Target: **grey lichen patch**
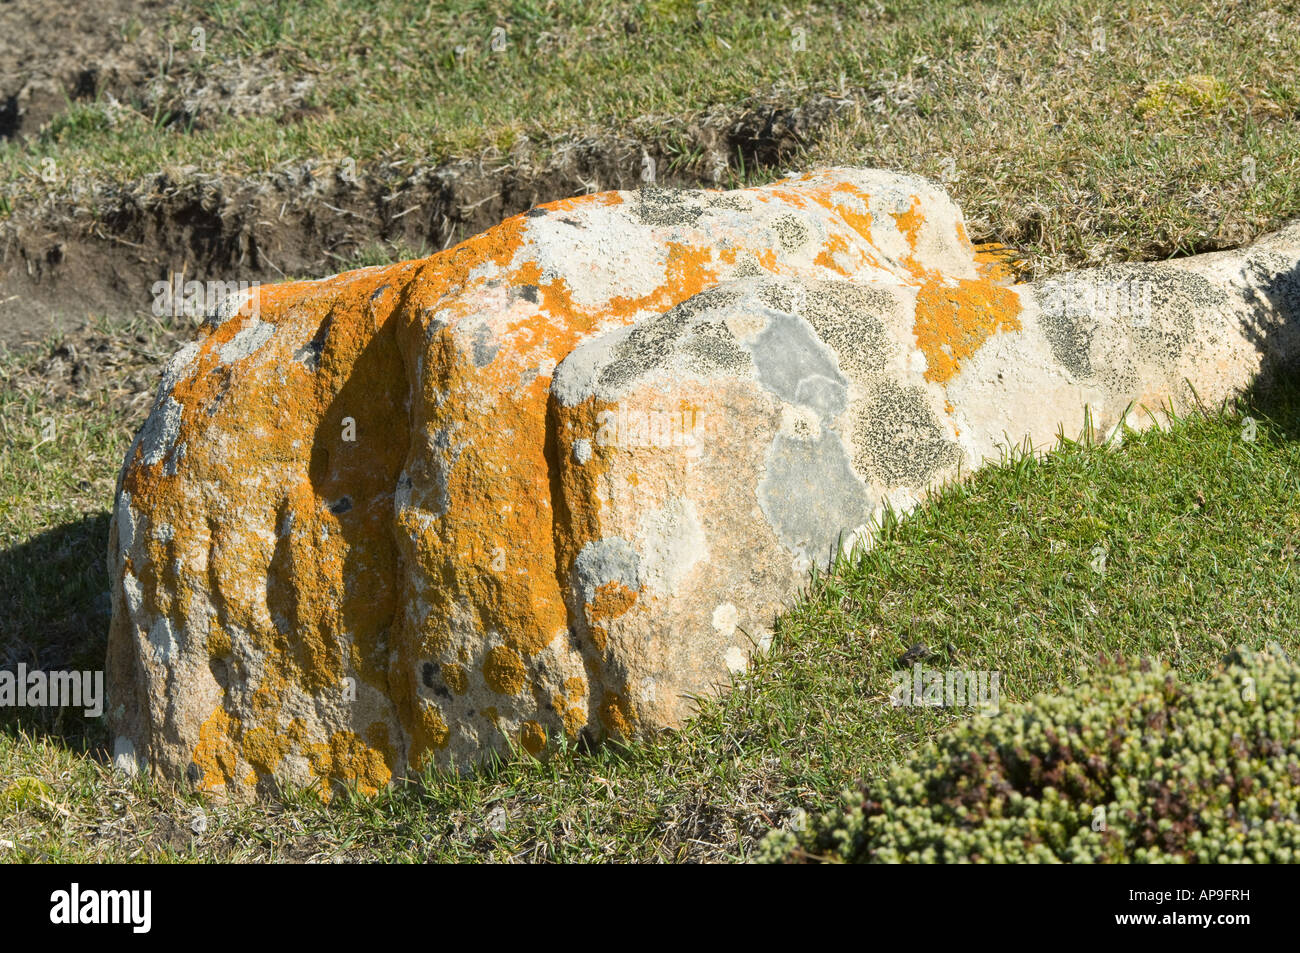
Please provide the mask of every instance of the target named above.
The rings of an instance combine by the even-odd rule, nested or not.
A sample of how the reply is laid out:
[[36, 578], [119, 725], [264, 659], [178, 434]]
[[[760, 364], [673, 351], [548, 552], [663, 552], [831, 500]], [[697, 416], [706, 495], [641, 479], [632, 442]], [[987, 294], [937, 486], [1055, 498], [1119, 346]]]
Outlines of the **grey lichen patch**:
[[[1234, 291], [1244, 299], [1247, 309], [1240, 328], [1263, 358], [1263, 386], [1277, 369], [1300, 366], [1300, 267], [1292, 257], [1258, 248], [1250, 254], [1233, 281]], [[1300, 238], [1300, 223], [1297, 223], [1297, 238]]]
[[523, 300], [535, 305], [539, 302], [539, 289], [537, 285], [526, 284], [516, 287], [511, 287], [508, 292], [508, 297], [512, 300]]
[[1055, 359], [1078, 379], [1104, 377], [1108, 386], [1121, 387], [1113, 359], [1102, 369], [1094, 363], [1106, 349], [1101, 344], [1127, 338], [1135, 344], [1135, 358], [1163, 364], [1178, 359], [1194, 343], [1194, 315], [1227, 306], [1228, 296], [1200, 274], [1136, 264], [1116, 264], [1082, 272], [1069, 273], [1036, 285], [1033, 291], [1041, 312], [1040, 322]]
[[481, 323], [474, 330], [472, 342], [472, 359], [475, 367], [485, 367], [493, 361], [500, 349], [500, 344], [493, 341], [491, 330], [486, 323]]
[[[1152, 361], [1170, 361], [1182, 355], [1196, 340], [1195, 314], [1211, 313], [1228, 305], [1228, 296], [1202, 275], [1171, 270], [1151, 270], [1144, 279], [1130, 278], [1130, 281], [1149, 280], [1151, 300], [1149, 322], [1140, 312], [1135, 319], [1139, 356]], [[1113, 271], [1123, 274], [1134, 269], [1111, 267], [1099, 269], [1103, 280]]]
[[140, 442], [142, 453], [142, 461], [144, 465], [151, 466], [161, 462], [175, 443], [180, 428], [182, 408], [171, 396], [167, 396], [150, 414], [142, 430]]
[[167, 455], [164, 467], [164, 472], [168, 477], [176, 476], [183, 461], [186, 455], [187, 445], [183, 442], [175, 445], [171, 452]]
[[771, 309], [789, 314], [797, 314], [802, 312], [802, 298], [807, 296], [802, 293], [803, 284], [788, 281], [772, 280], [761, 283], [755, 290], [758, 300]]
[[624, 326], [577, 345], [557, 366], [551, 380], [550, 393], [562, 406], [572, 407], [596, 395], [601, 373], [620, 342], [626, 340], [633, 330], [633, 326]]
[[798, 313], [810, 323], [819, 337], [835, 353], [840, 369], [853, 380], [864, 381], [882, 371], [897, 348], [887, 333], [881, 318], [898, 307], [898, 300], [889, 291], [834, 281], [809, 282]]
[[893, 380], [882, 381], [870, 398], [857, 407], [853, 442], [855, 467], [886, 487], [923, 488], [941, 471], [956, 464], [960, 458], [960, 450], [929, 405], [924, 390], [917, 386], [903, 387]]
[[750, 366], [750, 359], [721, 319], [726, 308], [738, 299], [738, 293], [719, 285], [694, 296], [654, 319], [613, 331], [580, 345], [557, 367], [550, 390], [564, 406], [572, 406], [593, 396], [609, 401], [616, 401], [638, 380], [653, 370], [674, 370], [701, 375], [721, 373], [741, 374]]
[[245, 305], [253, 301], [254, 297], [260, 295], [260, 291], [255, 288], [246, 288], [232, 291], [224, 295], [212, 310], [204, 316], [203, 324], [206, 329], [214, 330], [235, 317], [241, 312]]
[[1083, 307], [1084, 292], [1067, 276], [1034, 287], [1034, 297], [1041, 311], [1040, 322], [1056, 361], [1077, 378], [1087, 378], [1092, 375], [1091, 354], [1092, 340], [1097, 324], [1090, 308]]
[[275, 325], [254, 318], [249, 324], [218, 350], [218, 355], [223, 364], [231, 364], [254, 353], [271, 338], [275, 330]]
[[777, 311], [768, 311], [767, 324], [762, 332], [745, 345], [751, 353], [759, 381], [763, 387], [786, 402], [811, 407], [825, 423], [843, 412], [846, 406], [848, 381], [839, 370], [834, 355], [818, 337], [809, 323], [798, 317]]
[[147, 637], [151, 647], [153, 656], [156, 661], [167, 663], [175, 653], [177, 645], [174, 629], [169, 619], [165, 616], [160, 616], [149, 629]]
[[616, 582], [633, 591], [641, 588], [640, 560], [635, 550], [627, 540], [620, 537], [609, 537], [587, 543], [575, 559], [573, 570], [573, 590], [583, 604], [594, 601], [598, 588], [611, 582]]
[[706, 209], [724, 209], [734, 211], [746, 212], [750, 210], [750, 205], [740, 194], [732, 192], [711, 197], [705, 203]]
[[704, 213], [701, 201], [703, 193], [696, 191], [668, 189], [651, 187], [637, 190], [632, 205], [632, 213], [641, 225], [667, 227], [678, 226], [694, 226]]
[[806, 246], [813, 236], [807, 224], [793, 214], [785, 214], [774, 219], [769, 226], [775, 234], [782, 249], [788, 252], [796, 251]]
[[186, 345], [178, 351], [170, 358], [165, 366], [157, 394], [161, 395], [170, 393], [182, 379], [188, 377], [196, 358], [200, 352], [201, 348], [199, 343], [195, 342]]
[[438, 429], [434, 435], [431, 445], [430, 460], [432, 464], [432, 472], [427, 475], [434, 491], [434, 505], [432, 509], [432, 516], [441, 517], [448, 512], [451, 504], [450, 493], [450, 480], [452, 471], [458, 462], [463, 450], [463, 445], [454, 442], [448, 429]]
[[124, 563], [126, 558], [130, 555], [135, 542], [136, 530], [136, 519], [131, 507], [131, 497], [129, 492], [124, 489], [119, 492], [115, 505], [114, 521], [117, 533], [119, 556], [119, 562]]
[[854, 472], [838, 433], [826, 428], [816, 440], [805, 440], [778, 434], [767, 449], [764, 475], [757, 488], [757, 497], [761, 511], [784, 548], [793, 553], [804, 552], [812, 559], [826, 561], [835, 551], [841, 535], [869, 521], [874, 508], [874, 502], [867, 488]]

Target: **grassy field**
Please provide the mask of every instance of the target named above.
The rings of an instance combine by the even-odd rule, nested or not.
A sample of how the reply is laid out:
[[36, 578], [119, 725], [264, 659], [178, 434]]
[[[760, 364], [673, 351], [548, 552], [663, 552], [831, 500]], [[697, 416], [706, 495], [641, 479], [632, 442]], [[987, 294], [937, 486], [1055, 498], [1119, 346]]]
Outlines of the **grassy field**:
[[[664, 179], [727, 185], [773, 180], [785, 169], [835, 163], [894, 167], [942, 178], [966, 211], [975, 237], [1018, 246], [1025, 271], [1040, 276], [1077, 263], [1156, 258], [1240, 243], [1300, 212], [1300, 43], [1296, 3], [1131, 3], [1106, 10], [1079, 2], [839, 4], [701, 3], [441, 3], [420, 11], [389, 1], [214, 2], [176, 4], [156, 28], [175, 41], [157, 95], [73, 102], [40, 133], [0, 143], [0, 222], [60, 203], [97, 214], [96, 197], [160, 170], [254, 176], [306, 159], [328, 160], [365, 175], [396, 162], [430, 166], [462, 156], [530, 169], [577, 137], [631, 136], [665, 157]], [[1004, 705], [1071, 683], [1102, 654], [1159, 657], [1190, 679], [1205, 678], [1236, 644], [1300, 650], [1300, 383], [1293, 381], [1238, 408], [1209, 408], [1166, 431], [1129, 435], [1120, 448], [1068, 443], [1046, 459], [1019, 451], [895, 524], [862, 560], [817, 579], [779, 626], [772, 651], [734, 692], [681, 732], [641, 746], [568, 752], [544, 765], [522, 756], [467, 778], [426, 778], [379, 795], [320, 804], [312, 792], [288, 792], [283, 803], [234, 808], [116, 778], [105, 769], [101, 723], [70, 713], [0, 711], [0, 861], [249, 860], [745, 860], [767, 828], [828, 804], [854, 779], [872, 777], [968, 712], [891, 707], [891, 675], [913, 664], [999, 672]], [[101, 667], [107, 626], [105, 551], [114, 479], [165, 357], [189, 330], [115, 313], [29, 349], [0, 353], [0, 666]], [[793, 109], [821, 97], [837, 104], [814, 133], [787, 142], [773, 129], [717, 160], [700, 129], [758, 107]], [[199, 108], [184, 122], [164, 108], [236, 69], [267, 81], [311, 79], [284, 104]], [[348, 261], [370, 265], [396, 253], [378, 240]], [[186, 54], [193, 25], [205, 26], [206, 53]], [[492, 28], [505, 29], [506, 49], [492, 51]]]
[[[627, 136], [661, 159], [659, 173], [666, 180], [733, 183], [769, 179], [781, 169], [753, 165], [874, 164], [944, 178], [973, 223], [972, 235], [1023, 247], [1039, 272], [1091, 261], [1164, 256], [1236, 244], [1300, 211], [1300, 39], [1293, 27], [1300, 9], [1295, 2], [1130, 2], [1104, 11], [1086, 2], [774, 3], [677, 0], [591, 4], [575, 0], [431, 3], [422, 9], [396, 0], [310, 0], [304, 3], [192, 0], [174, 5], [155, 27], [159, 75], [151, 85], [74, 101], [38, 135], [0, 147], [0, 218], [52, 202], [96, 214], [97, 186], [130, 191], [135, 180], [164, 169], [175, 182], [203, 175], [255, 176], [311, 159], [358, 177], [433, 167], [460, 156], [518, 170], [524, 182], [563, 147], [585, 138]], [[827, 122], [788, 137], [772, 127], [735, 138], [718, 129], [762, 105], [777, 127], [819, 97], [830, 102]], [[192, 50], [195, 29], [203, 30], [203, 51]]]

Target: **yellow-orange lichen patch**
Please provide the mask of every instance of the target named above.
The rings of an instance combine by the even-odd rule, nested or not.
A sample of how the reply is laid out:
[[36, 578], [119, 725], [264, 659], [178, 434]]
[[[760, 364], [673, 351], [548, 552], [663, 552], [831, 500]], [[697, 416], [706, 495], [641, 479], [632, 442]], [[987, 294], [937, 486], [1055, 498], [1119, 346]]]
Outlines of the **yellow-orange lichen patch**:
[[196, 785], [201, 789], [208, 790], [221, 787], [235, 778], [238, 765], [238, 750], [232, 736], [238, 729], [238, 723], [223, 708], [217, 708], [200, 727], [198, 743], [192, 755], [192, 760], [202, 773]]
[[601, 653], [605, 651], [608, 635], [604, 622], [616, 618], [629, 610], [637, 600], [640, 593], [615, 580], [603, 584], [596, 589], [593, 599], [587, 604], [587, 615], [595, 648]]
[[587, 607], [589, 620], [596, 621], [615, 618], [626, 612], [637, 600], [638, 592], [615, 580], [599, 586], [595, 591], [594, 597]]
[[331, 735], [328, 742], [308, 746], [305, 752], [314, 774], [324, 782], [321, 789], [322, 796], [328, 800], [330, 794], [328, 784], [331, 780], [354, 785], [363, 794], [374, 794], [391, 780], [392, 774], [382, 751], [369, 744], [353, 731], [338, 731]]
[[565, 681], [563, 693], [555, 693], [551, 700], [551, 707], [558, 715], [564, 727], [565, 734], [570, 738], [576, 738], [586, 722], [587, 713], [583, 704], [583, 697], [587, 689], [586, 681], [574, 675]]
[[446, 747], [450, 739], [450, 732], [442, 713], [435, 705], [423, 699], [416, 699], [414, 715], [406, 723], [411, 734], [411, 764], [418, 771], [426, 767], [435, 752]]
[[821, 266], [835, 271], [843, 275], [848, 275], [849, 271], [836, 261], [835, 254], [847, 251], [849, 246], [846, 236], [837, 233], [829, 236], [822, 249], [814, 259], [815, 263]]
[[507, 646], [496, 646], [488, 652], [483, 664], [483, 674], [488, 687], [499, 694], [514, 695], [523, 688], [526, 678], [526, 671], [523, 661], [517, 652]]
[[519, 743], [528, 753], [535, 756], [540, 754], [545, 748], [547, 736], [543, 726], [536, 721], [529, 720], [522, 723], [519, 730]]
[[936, 383], [946, 383], [959, 371], [961, 361], [971, 356], [995, 333], [1021, 330], [1019, 318], [1020, 302], [1014, 291], [997, 283], [983, 279], [959, 279], [954, 286], [936, 279], [928, 281], [919, 289], [916, 303], [914, 332], [917, 343], [927, 360], [926, 379]]
[[[844, 182], [835, 185], [827, 194], [831, 204], [827, 206], [836, 213], [843, 222], [851, 228], [868, 243], [872, 241], [871, 230], [873, 218], [869, 210], [869, 195], [851, 183]], [[858, 211], [852, 203], [835, 200], [844, 195], [852, 197], [861, 205], [863, 211]]]
[[213, 626], [209, 631], [206, 643], [207, 652], [212, 659], [225, 659], [232, 653], [232, 644], [229, 634], [223, 629]]
[[632, 704], [626, 696], [618, 692], [606, 692], [602, 699], [599, 709], [599, 716], [602, 723], [611, 734], [624, 738], [631, 738], [637, 721]]
[[975, 261], [980, 274], [989, 279], [1001, 283], [1012, 283], [1015, 279], [1015, 263], [1022, 260], [1022, 255], [1018, 250], [998, 243], [987, 243], [975, 247]]
[[925, 268], [918, 260], [921, 229], [925, 222], [919, 197], [911, 195], [911, 202], [908, 208], [901, 212], [891, 212], [899, 232], [905, 240], [910, 251], [902, 257], [901, 262], [919, 281], [939, 281], [939, 274]]
[[454, 662], [446, 662], [441, 665], [441, 671], [443, 679], [449, 688], [456, 694], [464, 694], [468, 689], [468, 676], [463, 666]]
[[246, 732], [242, 740], [241, 747], [245, 758], [258, 775], [274, 775], [281, 761], [290, 748], [290, 740], [286, 737], [278, 734], [265, 726], [258, 726]]
[[911, 201], [908, 208], [901, 212], [890, 212], [899, 231], [904, 237], [910, 249], [915, 253], [918, 248], [921, 227], [924, 223], [920, 200], [918, 196], [910, 196]]

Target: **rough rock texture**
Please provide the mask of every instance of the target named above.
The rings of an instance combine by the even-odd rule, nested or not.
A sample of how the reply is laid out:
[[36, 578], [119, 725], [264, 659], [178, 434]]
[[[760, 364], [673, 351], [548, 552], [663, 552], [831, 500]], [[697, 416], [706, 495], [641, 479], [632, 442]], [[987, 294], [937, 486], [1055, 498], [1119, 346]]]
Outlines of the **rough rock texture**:
[[367, 791], [432, 764], [459, 769], [513, 745], [538, 754], [558, 737], [629, 737], [686, 719], [696, 697], [723, 688], [767, 642], [775, 615], [817, 563], [868, 539], [884, 505], [907, 511], [930, 489], [1026, 438], [1048, 447], [1062, 426], [1077, 430], [1087, 406], [1097, 427], [1148, 424], [1163, 404], [1221, 400], [1300, 349], [1300, 223], [1244, 251], [1077, 273], [1035, 286], [1016, 286], [966, 239], [959, 210], [932, 182], [903, 174], [835, 168], [740, 192], [610, 192], [542, 206], [429, 259], [257, 290], [229, 302], [167, 366], [153, 411], [126, 458], [110, 537], [115, 613], [109, 651], [110, 712], [117, 764], [241, 796], [285, 782], [352, 782]]

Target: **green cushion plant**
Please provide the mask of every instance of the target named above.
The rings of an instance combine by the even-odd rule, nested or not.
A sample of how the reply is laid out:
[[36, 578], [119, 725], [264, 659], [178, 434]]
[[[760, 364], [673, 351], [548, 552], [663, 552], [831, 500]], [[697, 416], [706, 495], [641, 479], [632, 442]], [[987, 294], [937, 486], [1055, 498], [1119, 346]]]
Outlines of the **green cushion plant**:
[[1186, 683], [1165, 667], [1144, 661], [1105, 663], [1081, 683], [1062, 693], [968, 720], [858, 791], [845, 792], [841, 805], [809, 823], [802, 818], [764, 839], [760, 862], [1293, 862], [1300, 852], [1300, 668], [1274, 652], [1235, 651], [1219, 674], [1204, 682]]

